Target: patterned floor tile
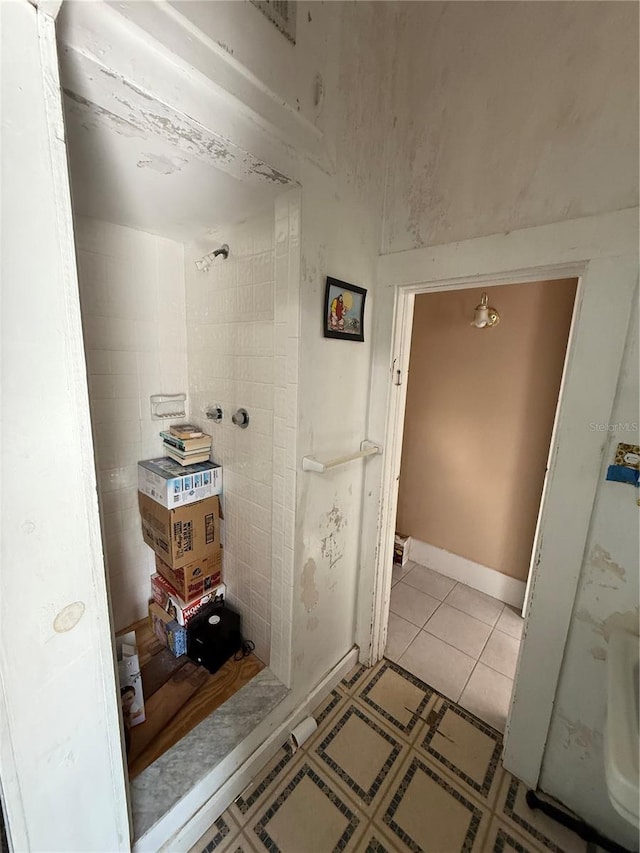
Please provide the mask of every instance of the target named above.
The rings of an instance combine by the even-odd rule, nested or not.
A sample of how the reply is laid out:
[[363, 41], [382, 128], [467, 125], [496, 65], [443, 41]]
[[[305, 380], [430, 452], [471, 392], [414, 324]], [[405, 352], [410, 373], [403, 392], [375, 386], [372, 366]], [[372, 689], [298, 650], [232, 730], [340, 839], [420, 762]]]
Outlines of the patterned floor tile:
[[527, 786], [506, 772], [495, 810], [496, 815], [507, 827], [512, 826], [514, 830], [525, 838], [526, 843], [536, 850], [551, 851], [555, 853], [585, 853], [587, 844], [574, 833], [538, 810], [531, 810], [526, 803]]
[[434, 853], [469, 853], [480, 850], [490, 820], [490, 811], [468, 797], [455, 785], [450, 777], [440, 773], [439, 769], [428, 763], [412, 749], [405, 764], [396, 778], [387, 797], [374, 820], [374, 826], [379, 827], [394, 844], [393, 850]]
[[441, 767], [444, 773], [455, 777], [456, 783], [463, 786], [471, 796], [477, 798], [491, 806], [497, 797], [503, 773], [500, 762], [502, 747], [502, 738], [499, 733], [451, 701], [444, 699], [438, 701], [430, 715], [428, 724], [421, 730], [416, 742], [416, 747], [432, 765]]
[[499, 733], [392, 662], [384, 660], [374, 668], [356, 667], [312, 712], [319, 725], [313, 737], [295, 752], [286, 741], [225, 813], [217, 819], [193, 849], [192, 853], [327, 853], [331, 851], [353, 853], [507, 853], [586, 853], [586, 844], [573, 833], [525, 804], [526, 786], [504, 771], [499, 760], [503, 741]]
[[365, 678], [370, 674], [372, 670], [360, 664], [352, 669], [342, 681], [340, 685], [347, 693], [351, 694], [357, 689], [363, 680]]
[[367, 826], [367, 822], [352, 803], [335, 790], [311, 764], [304, 761], [277, 791], [273, 792], [274, 796], [244, 830], [259, 851], [267, 850], [271, 853], [325, 853], [329, 851], [352, 851], [356, 849]]
[[239, 835], [240, 829], [226, 812], [224, 815], [217, 819], [207, 832], [192, 849], [192, 853], [212, 853], [213, 850], [220, 851], [235, 851], [236, 847], [234, 847], [232, 842], [235, 842]]
[[264, 799], [272, 796], [273, 787], [291, 770], [293, 763], [298, 757], [287, 741], [261, 770], [237, 799], [232, 804], [228, 811], [240, 826], [244, 825], [252, 811]]
[[494, 819], [490, 826], [488, 834], [483, 847], [483, 853], [534, 853], [534, 849], [530, 846], [525, 838], [497, 819]]
[[381, 831], [371, 824], [367, 828], [363, 837], [357, 848], [356, 853], [394, 853], [394, 848], [392, 843], [385, 837]]
[[430, 704], [437, 696], [434, 691], [417, 678], [391, 661], [384, 660], [373, 672], [370, 678], [357, 689], [354, 694], [358, 701], [383, 719], [386, 723], [391, 725], [401, 737], [411, 742], [414, 738], [421, 719], [426, 717]]
[[392, 731], [353, 701], [337, 719], [332, 727], [317, 744], [311, 755], [314, 765], [319, 765], [332, 786], [344, 789], [346, 795], [352, 799], [365, 814], [373, 815], [386, 781], [398, 770], [409, 747], [406, 742], [396, 737]]

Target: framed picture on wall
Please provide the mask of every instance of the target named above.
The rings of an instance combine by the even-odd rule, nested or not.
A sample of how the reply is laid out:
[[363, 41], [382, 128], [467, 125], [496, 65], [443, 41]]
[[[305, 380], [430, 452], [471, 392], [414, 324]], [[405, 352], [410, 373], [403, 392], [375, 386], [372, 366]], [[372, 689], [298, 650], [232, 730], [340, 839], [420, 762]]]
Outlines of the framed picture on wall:
[[364, 342], [364, 311], [367, 290], [327, 276], [326, 284], [323, 324], [324, 337]]

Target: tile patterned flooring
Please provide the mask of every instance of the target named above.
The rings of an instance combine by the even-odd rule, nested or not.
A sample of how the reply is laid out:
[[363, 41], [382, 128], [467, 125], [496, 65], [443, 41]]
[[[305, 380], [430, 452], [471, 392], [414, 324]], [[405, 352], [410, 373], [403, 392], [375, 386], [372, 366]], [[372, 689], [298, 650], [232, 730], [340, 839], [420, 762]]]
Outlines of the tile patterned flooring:
[[194, 847], [192, 853], [260, 853], [329, 853], [343, 851], [362, 853], [398, 853], [426, 851], [430, 853], [536, 853], [586, 851], [585, 842], [544, 815], [529, 810], [525, 801], [526, 787], [501, 768], [502, 735], [392, 662], [385, 660], [372, 669], [358, 667], [313, 711], [319, 728], [304, 746], [294, 753], [287, 742]]
[[404, 567], [394, 566], [393, 575], [386, 656], [495, 728], [503, 733], [509, 706], [522, 631], [523, 620], [517, 612], [496, 599], [446, 577], [410, 560]]

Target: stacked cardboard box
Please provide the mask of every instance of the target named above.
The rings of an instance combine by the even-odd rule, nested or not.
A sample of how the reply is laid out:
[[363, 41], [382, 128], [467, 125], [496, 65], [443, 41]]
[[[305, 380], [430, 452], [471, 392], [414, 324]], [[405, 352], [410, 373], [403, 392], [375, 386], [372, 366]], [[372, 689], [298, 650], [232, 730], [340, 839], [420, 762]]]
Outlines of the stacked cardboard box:
[[183, 466], [167, 457], [139, 462], [139, 505], [143, 539], [155, 553], [156, 574], [151, 579], [152, 604], [150, 614], [156, 634], [178, 657], [186, 647], [186, 625], [203, 605], [224, 592], [222, 581], [222, 550], [220, 534], [220, 509], [219, 496], [222, 486], [222, 468], [209, 462]]

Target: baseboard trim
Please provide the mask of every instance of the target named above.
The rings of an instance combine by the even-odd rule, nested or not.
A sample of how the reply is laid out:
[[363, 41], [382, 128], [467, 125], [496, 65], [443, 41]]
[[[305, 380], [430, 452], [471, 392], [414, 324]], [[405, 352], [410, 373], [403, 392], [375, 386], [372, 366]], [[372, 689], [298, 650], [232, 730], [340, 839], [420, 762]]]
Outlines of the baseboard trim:
[[521, 610], [524, 600], [526, 585], [523, 581], [512, 578], [497, 571], [412, 537], [409, 553], [410, 559], [454, 580], [461, 582]]
[[[299, 705], [282, 720], [273, 719], [277, 716], [278, 708], [273, 710], [271, 724], [275, 727], [271, 733], [186, 823], [165, 842], [160, 849], [164, 851], [189, 850], [233, 801], [246, 787], [259, 770], [263, 767], [284, 743], [292, 729], [320, 703], [358, 662], [358, 648], [353, 647], [327, 674]], [[145, 845], [140, 845], [140, 849], [150, 849]]]

